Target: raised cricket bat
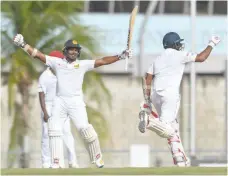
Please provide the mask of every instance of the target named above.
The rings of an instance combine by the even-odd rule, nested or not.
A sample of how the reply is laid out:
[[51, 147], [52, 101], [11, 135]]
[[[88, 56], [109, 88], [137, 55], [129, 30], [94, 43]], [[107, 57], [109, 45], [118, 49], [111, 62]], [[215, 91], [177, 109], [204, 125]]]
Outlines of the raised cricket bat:
[[[129, 22], [128, 36], [127, 41], [127, 49], [130, 49], [131, 48], [131, 44], [133, 31], [135, 20], [138, 10], [138, 6], [135, 6], [131, 13], [130, 19]], [[129, 70], [128, 69], [128, 57], [125, 62], [125, 71]]]

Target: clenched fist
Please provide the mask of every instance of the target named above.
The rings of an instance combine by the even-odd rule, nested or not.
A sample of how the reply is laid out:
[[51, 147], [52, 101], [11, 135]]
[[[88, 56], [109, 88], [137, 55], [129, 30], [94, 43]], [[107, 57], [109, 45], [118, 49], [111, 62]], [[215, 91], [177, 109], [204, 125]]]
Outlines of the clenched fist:
[[219, 36], [212, 36], [209, 42], [209, 45], [213, 47], [217, 45], [221, 40]]
[[26, 44], [25, 40], [24, 42], [24, 38], [21, 34], [17, 34], [14, 38], [13, 40], [14, 44], [20, 47], [24, 48]]
[[131, 59], [133, 56], [133, 50], [131, 49], [127, 49], [125, 50], [118, 56], [120, 60], [128, 58], [129, 59]]

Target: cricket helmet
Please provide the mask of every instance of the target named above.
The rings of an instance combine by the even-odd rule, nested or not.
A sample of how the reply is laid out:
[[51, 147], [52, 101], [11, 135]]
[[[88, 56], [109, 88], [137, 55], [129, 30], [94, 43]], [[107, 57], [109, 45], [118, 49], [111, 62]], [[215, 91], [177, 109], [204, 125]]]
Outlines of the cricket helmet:
[[64, 57], [63, 53], [57, 50], [53, 50], [55, 51], [51, 51], [49, 55], [50, 56], [51, 56], [59, 58], [64, 58]]
[[79, 53], [78, 56], [79, 58], [81, 49], [80, 43], [79, 45], [78, 42], [75, 40], [69, 39], [71, 40], [67, 40], [64, 45], [63, 52], [64, 55], [67, 56], [67, 50], [70, 48], [77, 48]]
[[166, 34], [163, 38], [163, 46], [166, 50], [168, 48], [172, 48], [178, 50], [179, 50], [183, 49], [183, 45], [184, 47], [183, 43], [180, 43], [185, 39], [181, 39], [179, 35], [175, 32], [170, 32]]

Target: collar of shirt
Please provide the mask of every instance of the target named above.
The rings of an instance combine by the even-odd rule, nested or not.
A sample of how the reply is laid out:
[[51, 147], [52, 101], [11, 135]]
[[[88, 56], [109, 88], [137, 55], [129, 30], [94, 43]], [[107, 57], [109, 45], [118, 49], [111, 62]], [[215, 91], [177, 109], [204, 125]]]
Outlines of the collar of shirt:
[[69, 68], [79, 68], [80, 61], [78, 60], [73, 61], [75, 62], [69, 63], [66, 59], [62, 60], [66, 63], [66, 67]]
[[70, 63], [65, 59], [67, 58], [65, 58], [62, 60], [68, 64], [72, 65], [77, 64], [79, 64], [79, 60], [77, 59], [74, 61]]

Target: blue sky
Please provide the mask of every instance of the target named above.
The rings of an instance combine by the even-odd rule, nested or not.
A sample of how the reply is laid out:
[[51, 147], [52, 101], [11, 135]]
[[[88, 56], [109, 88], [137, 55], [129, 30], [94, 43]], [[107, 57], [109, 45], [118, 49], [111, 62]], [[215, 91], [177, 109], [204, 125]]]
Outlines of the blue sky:
[[[94, 30], [94, 34], [96, 37], [96, 39], [101, 41], [101, 47], [100, 47], [103, 52], [111, 54], [121, 50], [125, 49], [126, 45], [129, 19], [129, 14], [116, 14], [114, 15], [94, 13], [92, 14], [81, 14], [80, 17], [82, 22], [86, 25], [91, 26]], [[190, 16], [170, 15], [154, 15], [149, 18], [145, 35], [145, 41], [144, 48], [145, 54], [154, 54], [159, 53], [163, 50], [162, 43], [162, 39], [164, 35], [168, 32], [173, 31], [177, 32], [181, 37], [185, 39], [185, 46], [187, 50], [191, 50], [191, 20]], [[226, 54], [227, 42], [227, 21], [226, 16], [198, 16], [196, 19], [196, 27], [195, 52], [199, 52], [200, 50], [204, 49], [213, 33], [220, 35], [222, 39], [222, 41], [219, 45], [213, 52], [215, 54]], [[144, 18], [144, 15], [139, 14], [136, 19], [133, 38], [133, 48], [136, 53], [138, 52], [139, 44], [138, 43], [141, 24]]]

